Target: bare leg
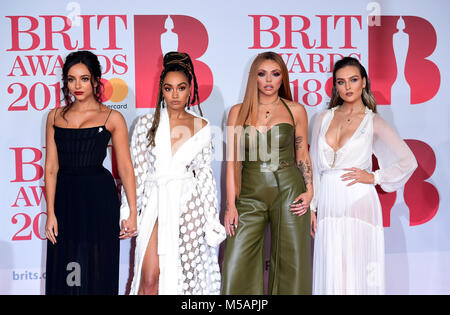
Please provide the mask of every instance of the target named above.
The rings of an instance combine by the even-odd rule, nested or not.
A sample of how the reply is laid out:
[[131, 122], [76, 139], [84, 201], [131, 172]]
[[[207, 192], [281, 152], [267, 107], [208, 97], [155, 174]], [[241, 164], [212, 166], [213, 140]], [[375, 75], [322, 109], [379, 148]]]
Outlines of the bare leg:
[[158, 295], [159, 279], [159, 258], [157, 253], [158, 245], [158, 220], [156, 220], [155, 225], [149, 240], [143, 262], [142, 267], [141, 274], [141, 278], [140, 285], [138, 293], [140, 295]]

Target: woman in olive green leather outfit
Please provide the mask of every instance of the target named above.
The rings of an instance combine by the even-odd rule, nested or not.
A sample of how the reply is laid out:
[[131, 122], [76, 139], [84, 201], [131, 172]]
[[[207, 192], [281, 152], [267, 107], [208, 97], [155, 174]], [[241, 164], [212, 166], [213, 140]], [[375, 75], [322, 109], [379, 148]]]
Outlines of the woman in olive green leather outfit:
[[280, 56], [272, 51], [257, 55], [251, 67], [246, 92], [243, 103], [231, 107], [228, 119], [228, 152], [226, 181], [227, 185], [227, 207], [224, 221], [228, 236], [223, 264], [222, 294], [264, 294], [265, 231], [270, 223], [270, 249], [269, 294], [311, 294], [310, 219], [309, 204], [313, 196], [311, 164], [308, 152], [307, 137], [308, 120], [304, 106], [292, 101], [287, 69]]

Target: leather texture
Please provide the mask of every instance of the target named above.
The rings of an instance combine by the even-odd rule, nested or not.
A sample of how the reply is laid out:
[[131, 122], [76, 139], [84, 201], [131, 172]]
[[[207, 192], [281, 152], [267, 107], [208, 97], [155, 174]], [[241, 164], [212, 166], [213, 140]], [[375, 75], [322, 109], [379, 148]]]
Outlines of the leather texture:
[[[227, 239], [225, 254], [223, 264], [222, 287], [222, 294], [264, 294], [264, 277], [266, 237], [270, 237], [270, 261], [268, 294], [311, 294], [311, 249], [310, 226], [310, 211], [300, 217], [292, 214], [289, 210], [291, 205], [298, 196], [306, 190], [303, 177], [296, 165], [294, 158], [294, 142], [295, 134], [293, 125], [285, 122], [274, 126], [264, 134], [249, 126], [245, 135], [245, 162], [243, 160], [241, 192], [236, 202], [239, 218], [239, 222], [234, 236]], [[276, 140], [276, 145], [272, 149], [278, 151], [278, 159], [265, 161], [264, 157], [258, 152], [256, 160], [250, 161], [250, 139], [252, 135], [251, 128], [256, 138], [256, 144], [259, 148], [261, 141], [266, 141], [269, 155], [272, 142]], [[269, 224], [270, 236], [265, 234]]]

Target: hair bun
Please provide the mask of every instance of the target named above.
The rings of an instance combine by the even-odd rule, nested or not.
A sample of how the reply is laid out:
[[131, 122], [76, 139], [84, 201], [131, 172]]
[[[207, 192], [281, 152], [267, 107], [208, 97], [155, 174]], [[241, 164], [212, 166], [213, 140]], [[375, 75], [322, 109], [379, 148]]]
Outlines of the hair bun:
[[190, 71], [192, 71], [192, 62], [188, 54], [183, 52], [169, 52], [164, 56], [163, 63], [163, 67], [166, 68], [171, 66], [172, 65], [178, 65], [188, 69]]

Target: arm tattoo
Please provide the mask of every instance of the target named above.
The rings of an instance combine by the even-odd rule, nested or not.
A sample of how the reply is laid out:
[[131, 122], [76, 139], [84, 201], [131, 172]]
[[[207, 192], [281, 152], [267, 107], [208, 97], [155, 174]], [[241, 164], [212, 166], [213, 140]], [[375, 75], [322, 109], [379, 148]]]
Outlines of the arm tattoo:
[[312, 184], [312, 170], [310, 162], [307, 160], [305, 161], [299, 161], [298, 165], [297, 166], [299, 169], [304, 179], [306, 186], [307, 186], [310, 184]]
[[297, 137], [295, 139], [295, 149], [297, 150], [301, 149], [302, 145], [301, 146], [303, 139], [303, 137], [301, 136]]
[[[303, 176], [306, 187], [308, 187], [308, 185], [312, 185], [312, 170], [311, 163], [310, 161], [306, 159], [305, 161], [299, 161], [297, 166]], [[302, 148], [303, 136], [299, 136], [295, 138], [295, 150], [301, 150]]]

